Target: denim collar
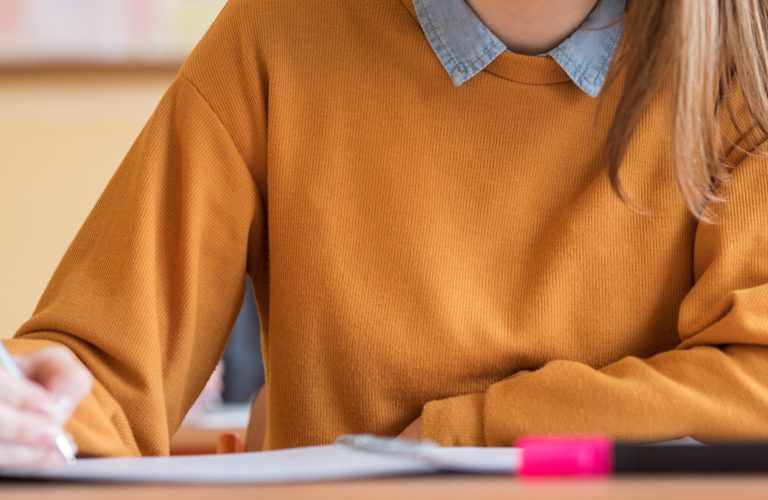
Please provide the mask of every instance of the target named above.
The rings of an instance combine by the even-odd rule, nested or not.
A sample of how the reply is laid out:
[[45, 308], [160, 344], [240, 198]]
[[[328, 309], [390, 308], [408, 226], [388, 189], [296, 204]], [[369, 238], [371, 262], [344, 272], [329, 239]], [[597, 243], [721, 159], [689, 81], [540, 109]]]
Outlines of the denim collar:
[[[422, 28], [432, 48], [455, 85], [459, 86], [482, 71], [508, 48], [488, 29], [464, 0], [412, 0]], [[542, 56], [550, 56], [561, 66], [573, 83], [591, 97], [595, 97], [603, 86], [618, 43], [623, 25], [621, 21], [626, 0], [599, 0], [596, 6], [578, 30], [556, 47]]]

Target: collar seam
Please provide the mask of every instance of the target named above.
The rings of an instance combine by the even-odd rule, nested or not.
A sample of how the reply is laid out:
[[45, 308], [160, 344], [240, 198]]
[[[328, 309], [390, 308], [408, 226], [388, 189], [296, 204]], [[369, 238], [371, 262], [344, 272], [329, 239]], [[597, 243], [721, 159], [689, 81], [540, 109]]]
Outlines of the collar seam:
[[[597, 70], [593, 68], [585, 67], [584, 64], [576, 60], [568, 50], [564, 50], [559, 46], [554, 49], [550, 52], [550, 56], [556, 56], [563, 59], [575, 68], [579, 68], [577, 72], [579, 79], [596, 88], [602, 76], [603, 81], [610, 65], [614, 59], [615, 52], [621, 32], [621, 30], [615, 30], [610, 36], [608, 40], [609, 50]], [[582, 86], [575, 82], [576, 78], [572, 78], [577, 85]], [[597, 89], [598, 93], [602, 89]]]
[[600, 75], [604, 75], [604, 79], [608, 72], [611, 64], [612, 64], [616, 56], [616, 51], [622, 31], [623, 30], [616, 30], [611, 36], [609, 44], [610, 46], [609, 55], [605, 59], [602, 64], [600, 68], [600, 72], [595, 77], [595, 85]]
[[[451, 49], [450, 46], [440, 34], [440, 30], [436, 27], [434, 22], [428, 9], [424, 8], [420, 0], [416, 0], [419, 6], [417, 12], [419, 18], [424, 20], [423, 27], [427, 35], [428, 39], [432, 40], [431, 34], [439, 43], [439, 50], [445, 52], [450, 60], [454, 70], [466, 77], [479, 73], [483, 68], [479, 67], [479, 62], [483, 60], [495, 50], [500, 49], [493, 41], [484, 46], [481, 53], [476, 57], [465, 63], [460, 62], [459, 59]], [[449, 75], [452, 75], [453, 71], [448, 71]]]

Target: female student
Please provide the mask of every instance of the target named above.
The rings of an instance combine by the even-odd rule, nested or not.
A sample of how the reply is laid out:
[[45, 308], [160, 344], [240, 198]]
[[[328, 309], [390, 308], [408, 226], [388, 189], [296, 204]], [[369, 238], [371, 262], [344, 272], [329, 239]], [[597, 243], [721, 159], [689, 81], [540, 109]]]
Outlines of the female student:
[[644, 0], [382, 0], [375, 1], [233, 0], [184, 66], [66, 254], [33, 316], [8, 344], [31, 381], [20, 383], [0, 374], [0, 461], [14, 464], [51, 459], [51, 426], [77, 406], [68, 426], [84, 455], [167, 454], [170, 438], [217, 363], [238, 310], [247, 272], [254, 282], [263, 328], [268, 403], [265, 449], [329, 443], [342, 432], [419, 436], [447, 445], [509, 445], [521, 434], [605, 432], [619, 439], [656, 440], [688, 435], [702, 440], [768, 438], [768, 163], [763, 146], [768, 128], [766, 1]]

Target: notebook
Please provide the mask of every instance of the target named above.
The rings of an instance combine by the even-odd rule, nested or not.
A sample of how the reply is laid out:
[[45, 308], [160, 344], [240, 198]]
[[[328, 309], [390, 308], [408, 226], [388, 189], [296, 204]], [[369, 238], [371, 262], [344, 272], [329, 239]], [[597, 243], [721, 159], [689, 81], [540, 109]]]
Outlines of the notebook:
[[331, 445], [265, 452], [199, 456], [102, 459], [79, 459], [75, 465], [36, 469], [12, 469], [0, 470], [0, 478], [87, 482], [156, 483], [262, 484], [273, 483], [308, 482], [381, 477], [433, 474], [446, 471], [455, 472], [497, 474], [512, 474], [518, 464], [515, 448], [437, 448], [427, 456], [406, 456], [394, 454], [382, 454], [359, 450], [336, 444]]

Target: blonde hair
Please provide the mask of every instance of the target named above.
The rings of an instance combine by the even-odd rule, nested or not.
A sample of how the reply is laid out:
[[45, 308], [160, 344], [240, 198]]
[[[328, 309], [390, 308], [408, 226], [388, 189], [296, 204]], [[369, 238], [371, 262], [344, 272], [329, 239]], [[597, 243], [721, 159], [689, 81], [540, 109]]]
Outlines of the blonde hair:
[[[614, 82], [621, 72], [625, 83], [608, 137], [607, 150], [609, 174], [614, 191], [626, 202], [629, 198], [619, 182], [619, 169], [632, 135], [646, 107], [664, 83], [670, 80], [675, 89], [673, 116], [673, 141], [678, 187], [687, 206], [697, 218], [712, 221], [711, 204], [721, 201], [716, 194], [716, 188], [727, 180], [729, 169], [724, 156], [725, 145], [719, 125], [720, 115], [725, 109], [742, 139], [748, 134], [756, 132], [761, 139], [751, 141], [747, 147], [752, 151], [768, 136], [768, 50], [767, 42], [768, 0], [637, 0], [628, 2], [621, 49], [609, 79]], [[744, 130], [736, 121], [733, 110], [733, 91], [736, 77], [754, 130]]]

